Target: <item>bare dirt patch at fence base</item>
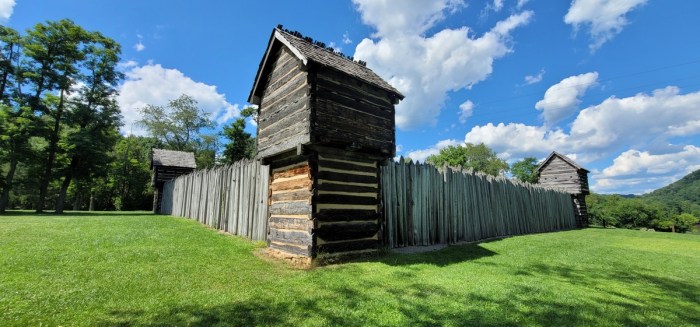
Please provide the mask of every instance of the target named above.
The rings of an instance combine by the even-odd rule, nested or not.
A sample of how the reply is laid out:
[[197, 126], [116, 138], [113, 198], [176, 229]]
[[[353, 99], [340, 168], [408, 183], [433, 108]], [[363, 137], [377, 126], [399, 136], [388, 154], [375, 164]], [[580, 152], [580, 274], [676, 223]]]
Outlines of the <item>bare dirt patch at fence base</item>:
[[299, 269], [309, 269], [313, 268], [313, 263], [311, 258], [299, 255], [292, 254], [274, 249], [267, 247], [259, 250], [255, 252], [256, 256], [265, 260], [270, 261], [279, 262], [283, 262], [292, 268]]

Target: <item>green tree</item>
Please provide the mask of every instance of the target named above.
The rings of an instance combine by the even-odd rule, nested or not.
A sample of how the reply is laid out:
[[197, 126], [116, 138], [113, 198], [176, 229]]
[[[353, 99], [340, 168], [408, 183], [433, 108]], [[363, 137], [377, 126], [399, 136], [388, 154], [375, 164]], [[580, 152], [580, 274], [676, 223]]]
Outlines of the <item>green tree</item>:
[[37, 179], [37, 184], [22, 180], [22, 186], [35, 185], [30, 194], [22, 194], [23, 199], [31, 198], [35, 200], [34, 207], [38, 212], [44, 211], [46, 199], [57, 192], [56, 210], [62, 212], [67, 192], [74, 178], [88, 179], [105, 171], [104, 166], [116, 138], [120, 117], [114, 98], [121, 74], [115, 70], [119, 59], [120, 47], [117, 43], [97, 32], [89, 32], [68, 19], [37, 24], [21, 35], [8, 27], [0, 26], [0, 98], [2, 117], [0, 124], [0, 166], [3, 170], [2, 191], [0, 198], [0, 208], [4, 209], [9, 201], [18, 165], [22, 173], [20, 177]]
[[19, 58], [21, 42], [21, 38], [18, 32], [11, 28], [0, 25], [0, 101], [6, 104], [10, 103], [10, 92], [8, 92], [13, 85], [18, 85], [12, 81], [16, 79], [18, 70], [17, 61]]
[[209, 168], [213, 167], [217, 164], [216, 157], [217, 150], [219, 147], [219, 138], [218, 134], [200, 134], [199, 137], [199, 141], [196, 142], [195, 153], [195, 162], [197, 163], [197, 167], [202, 168]]
[[150, 210], [153, 202], [153, 191], [151, 186], [150, 157], [151, 148], [160, 146], [159, 141], [153, 138], [130, 135], [120, 139], [114, 148], [113, 159], [109, 172], [107, 183], [100, 188], [96, 188], [92, 191], [97, 194], [96, 199], [101, 202], [101, 207], [105, 207], [105, 198], [111, 197], [111, 202], [116, 210]]
[[11, 105], [9, 87], [16, 71], [14, 62], [18, 57], [20, 38], [18, 33], [13, 29], [0, 25], [0, 169], [6, 164], [8, 167], [7, 172], [0, 181], [0, 213], [4, 212], [6, 208], [12, 184], [20, 156], [17, 150], [18, 143], [22, 144], [26, 144], [26, 138], [18, 138], [17, 132], [23, 131], [22, 125], [26, 126], [24, 119], [27, 112], [16, 112]]
[[35, 131], [35, 118], [30, 108], [23, 107], [15, 110], [11, 107], [4, 104], [0, 104], [0, 154], [1, 162], [7, 163], [8, 169], [2, 181], [2, 192], [0, 196], [0, 213], [4, 213], [8, 203], [18, 165], [20, 160], [28, 158], [28, 154], [31, 150], [28, 141]]
[[609, 225], [617, 227], [630, 228], [651, 228], [663, 226], [671, 219], [668, 209], [659, 202], [638, 198], [624, 198], [618, 195], [606, 195], [592, 194], [587, 196], [586, 200], [588, 207], [589, 217], [593, 223], [605, 226]]
[[196, 100], [190, 96], [183, 94], [179, 98], [170, 100], [166, 106], [148, 105], [141, 109], [142, 118], [138, 123], [146, 128], [149, 134], [160, 141], [167, 150], [190, 151], [195, 153], [198, 167], [203, 168], [210, 167], [214, 162], [214, 152], [211, 148], [216, 147], [218, 136], [201, 134], [200, 131], [214, 126], [207, 113], [198, 108]]
[[508, 164], [503, 160], [497, 157], [496, 153], [483, 143], [477, 144], [466, 143], [461, 146], [449, 146], [440, 150], [439, 154], [429, 156], [426, 160], [426, 162], [439, 167], [448, 166], [465, 168], [491, 175], [496, 176], [503, 174], [508, 170]]
[[615, 215], [619, 227], [629, 228], [652, 227], [656, 226], [657, 222], [660, 221], [667, 220], [668, 215], [666, 210], [660, 203], [638, 199], [625, 199], [618, 202], [616, 206], [612, 209], [613, 215]]
[[109, 150], [113, 148], [118, 138], [118, 128], [121, 124], [120, 117], [120, 112], [115, 99], [117, 85], [123, 75], [115, 69], [119, 61], [120, 47], [116, 42], [97, 33], [92, 33], [93, 43], [86, 48], [86, 57], [83, 64], [84, 71], [83, 76], [84, 81], [77, 92], [77, 96], [70, 100], [66, 114], [66, 124], [70, 127], [65, 141], [68, 145], [69, 167], [65, 169], [55, 209], [57, 213], [62, 213], [67, 192], [73, 178], [88, 180], [97, 175], [104, 175], [110, 159]]
[[521, 160], [516, 162], [512, 164], [510, 170], [514, 177], [520, 181], [524, 182], [533, 183], [533, 184], [538, 182], [537, 166], [537, 159], [533, 157], [526, 157]]
[[664, 229], [669, 229], [673, 232], [683, 233], [691, 230], [694, 225], [700, 222], [700, 218], [688, 213], [683, 213], [671, 217], [667, 219], [662, 220], [657, 223], [657, 227]]
[[586, 201], [588, 208], [588, 212], [591, 223], [604, 226], [602, 227], [614, 226], [618, 225], [617, 217], [613, 212], [618, 202], [625, 200], [618, 195], [610, 196], [606, 196], [592, 193], [586, 196]]
[[[43, 211], [49, 186], [54, 176], [54, 168], [60, 149], [59, 144], [62, 135], [71, 98], [76, 86], [82, 84], [95, 85], [89, 81], [95, 76], [90, 66], [94, 58], [104, 56], [98, 49], [104, 47], [106, 43], [115, 43], [94, 32], [88, 32], [68, 19], [36, 24], [22, 39], [22, 77], [18, 85], [28, 85], [30, 90], [27, 94], [21, 94], [21, 104], [31, 107], [47, 123], [44, 130], [48, 144], [45, 155], [43, 172], [39, 175], [39, 194], [35, 207], [38, 213]], [[108, 79], [102, 82], [109, 83]], [[103, 61], [103, 65], [108, 63]]]
[[6, 210], [19, 163], [29, 157], [30, 147], [28, 141], [30, 137], [36, 133], [36, 118], [30, 108], [20, 104], [21, 82], [20, 58], [22, 39], [17, 31], [4, 26], [0, 26], [0, 171], [5, 170], [1, 167], [7, 167], [0, 180], [0, 214]]
[[222, 135], [230, 141], [225, 146], [223, 154], [223, 162], [229, 164], [244, 159], [252, 159], [256, 154], [256, 138], [252, 137], [250, 133], [245, 132], [246, 124], [245, 119], [249, 117], [254, 116], [257, 110], [255, 107], [246, 107], [241, 112], [241, 117], [237, 119], [229, 125], [223, 127]]

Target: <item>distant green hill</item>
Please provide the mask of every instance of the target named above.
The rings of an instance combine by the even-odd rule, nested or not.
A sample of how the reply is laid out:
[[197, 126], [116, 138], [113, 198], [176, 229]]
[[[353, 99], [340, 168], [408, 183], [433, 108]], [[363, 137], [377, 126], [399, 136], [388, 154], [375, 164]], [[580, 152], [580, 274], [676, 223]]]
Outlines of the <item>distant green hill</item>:
[[696, 216], [700, 216], [700, 170], [696, 170], [683, 178], [669, 185], [642, 196], [641, 198], [658, 201], [675, 210], [679, 213], [684, 212], [691, 213]]

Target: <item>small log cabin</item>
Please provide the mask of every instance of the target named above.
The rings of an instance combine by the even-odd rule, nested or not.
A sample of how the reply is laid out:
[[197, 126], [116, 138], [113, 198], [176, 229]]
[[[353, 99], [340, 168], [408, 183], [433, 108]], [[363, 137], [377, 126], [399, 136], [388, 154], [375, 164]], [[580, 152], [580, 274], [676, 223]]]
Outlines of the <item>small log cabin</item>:
[[163, 187], [166, 182], [194, 171], [196, 168], [194, 153], [160, 149], [152, 149], [151, 159], [152, 179], [152, 184], [154, 187], [154, 202], [153, 209], [154, 213], [160, 213], [160, 206], [162, 198]]
[[271, 253], [296, 261], [293, 256], [310, 263], [313, 258], [331, 259], [340, 256], [376, 251], [380, 243], [380, 228], [379, 165], [395, 156], [395, 105], [403, 98], [402, 94], [360, 62], [344, 56], [320, 43], [278, 26], [273, 31], [258, 70], [248, 101], [258, 105], [258, 158], [271, 165], [268, 245]]
[[576, 210], [577, 226], [584, 227], [588, 225], [587, 207], [585, 201], [585, 196], [589, 194], [588, 175], [589, 171], [578, 164], [566, 156], [554, 151], [538, 166], [537, 171], [539, 184], [546, 186], [562, 189], [571, 194]]

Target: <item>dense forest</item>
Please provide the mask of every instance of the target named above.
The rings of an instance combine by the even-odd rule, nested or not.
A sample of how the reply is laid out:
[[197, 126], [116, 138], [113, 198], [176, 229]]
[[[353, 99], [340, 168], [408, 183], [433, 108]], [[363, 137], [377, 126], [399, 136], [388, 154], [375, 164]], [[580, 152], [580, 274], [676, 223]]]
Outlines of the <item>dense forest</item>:
[[[186, 95], [170, 100], [167, 106], [149, 105], [143, 107], [141, 124], [149, 136], [125, 136], [119, 133], [122, 122], [116, 98], [123, 75], [119, 70], [121, 46], [112, 39], [94, 31], [87, 31], [68, 19], [37, 24], [23, 33], [0, 25], [0, 214], [7, 209], [33, 209], [39, 212], [50, 209], [60, 214], [64, 209], [83, 210], [147, 210], [151, 208], [152, 194], [150, 183], [150, 152], [153, 147], [194, 152], [200, 169], [253, 156], [255, 151], [255, 139], [245, 131], [245, 117], [254, 115], [254, 109], [245, 109], [243, 115], [218, 133], [205, 133], [212, 130], [213, 124], [206, 113], [199, 109], [196, 100]], [[228, 141], [221, 145], [222, 138]]]
[[592, 194], [587, 197], [587, 202], [591, 219], [593, 223], [601, 225], [629, 228], [650, 228], [667, 231], [683, 232], [690, 231], [700, 220], [700, 180], [700, 170], [697, 170], [678, 181], [648, 194], [636, 197], [626, 197], [619, 195], [606, 195]]

